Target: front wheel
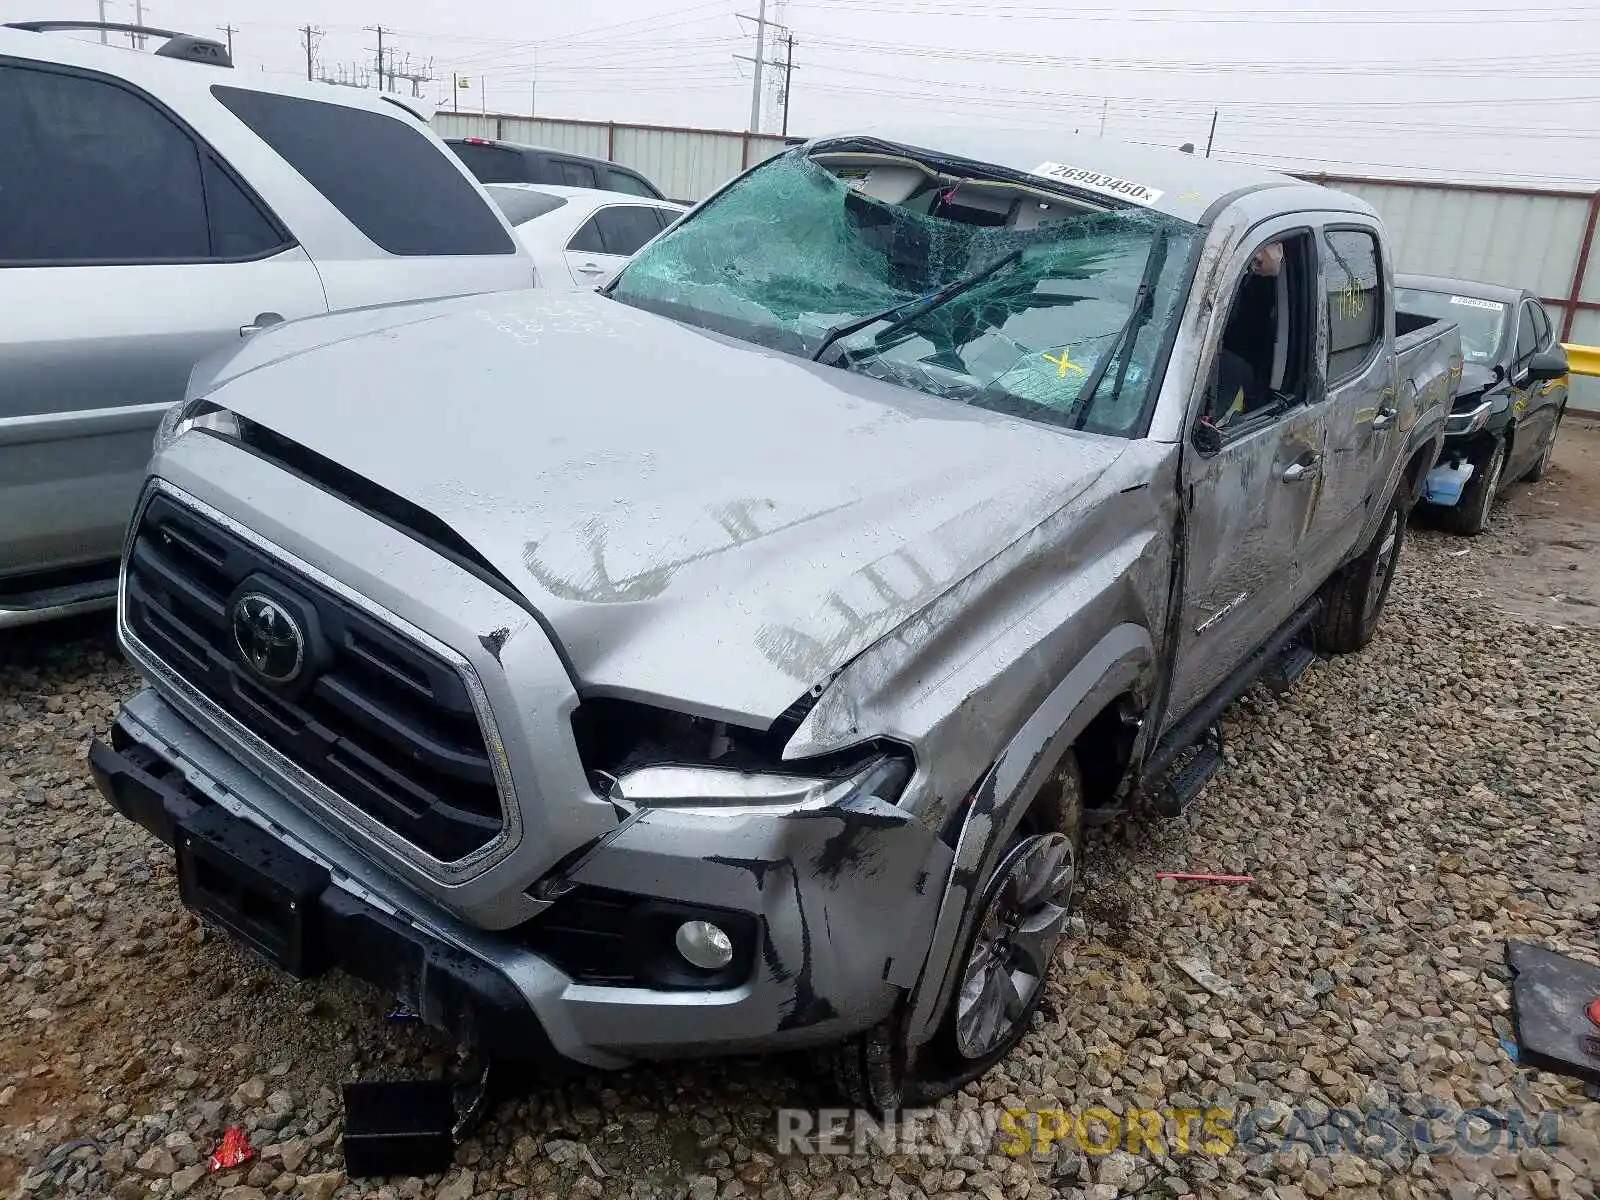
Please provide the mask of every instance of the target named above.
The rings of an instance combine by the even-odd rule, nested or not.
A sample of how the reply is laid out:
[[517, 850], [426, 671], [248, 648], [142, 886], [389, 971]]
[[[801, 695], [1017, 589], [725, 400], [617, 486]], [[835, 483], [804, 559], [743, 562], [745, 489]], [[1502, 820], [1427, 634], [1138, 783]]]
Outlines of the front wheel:
[[1506, 441], [1501, 439], [1496, 442], [1487, 462], [1468, 481], [1457, 504], [1442, 511], [1441, 521], [1447, 530], [1463, 536], [1477, 536], [1487, 527], [1491, 510], [1502, 479], [1507, 455]]
[[833, 1078], [849, 1101], [875, 1111], [891, 1114], [902, 1105], [929, 1105], [988, 1072], [1023, 1039], [1044, 997], [1046, 981], [1075, 898], [1081, 863], [1084, 821], [1081, 777], [1074, 754], [1070, 751], [1023, 818], [976, 903], [978, 915], [955, 969], [955, 986], [934, 1038], [913, 1057], [897, 1024], [886, 1022], [833, 1052]]
[[1371, 640], [1387, 600], [1403, 545], [1406, 513], [1402, 498], [1398, 495], [1392, 502], [1372, 541], [1359, 557], [1343, 569], [1327, 584], [1322, 608], [1315, 631], [1317, 648], [1334, 653], [1350, 653], [1363, 649]]

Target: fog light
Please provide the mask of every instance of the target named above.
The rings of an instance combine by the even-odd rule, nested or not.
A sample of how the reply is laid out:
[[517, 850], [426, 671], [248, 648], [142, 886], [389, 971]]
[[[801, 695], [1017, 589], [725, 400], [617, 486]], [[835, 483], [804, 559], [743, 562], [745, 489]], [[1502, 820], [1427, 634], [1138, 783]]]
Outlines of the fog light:
[[719, 970], [729, 965], [733, 958], [733, 944], [727, 933], [715, 924], [705, 921], [695, 920], [682, 923], [676, 931], [675, 940], [676, 948], [685, 960], [694, 966], [707, 970]]

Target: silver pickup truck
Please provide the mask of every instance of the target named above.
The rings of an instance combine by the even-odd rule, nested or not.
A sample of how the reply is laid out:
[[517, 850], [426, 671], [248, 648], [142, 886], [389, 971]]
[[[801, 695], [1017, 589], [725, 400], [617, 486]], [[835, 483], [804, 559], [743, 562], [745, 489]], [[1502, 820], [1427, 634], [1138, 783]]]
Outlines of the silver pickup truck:
[[119, 636], [147, 680], [90, 760], [113, 806], [175, 847], [184, 902], [297, 977], [338, 967], [392, 990], [471, 1054], [615, 1067], [667, 1056], [813, 1048], [854, 1102], [885, 1110], [937, 1096], [985, 1072], [1028, 1030], [1073, 901], [1084, 825], [1130, 811], [1179, 814], [1217, 769], [1216, 719], [1254, 681], [1287, 686], [1317, 654], [1359, 650], [1374, 633], [1424, 472], [1435, 463], [1462, 358], [1455, 325], [1415, 320], [1398, 340], [1385, 230], [1361, 200], [1275, 174], [1097, 140], [965, 132], [820, 138], [744, 173], [647, 246], [601, 293], [482, 296], [303, 320], [264, 331], [193, 391], [165, 428], [130, 531], [121, 583]]

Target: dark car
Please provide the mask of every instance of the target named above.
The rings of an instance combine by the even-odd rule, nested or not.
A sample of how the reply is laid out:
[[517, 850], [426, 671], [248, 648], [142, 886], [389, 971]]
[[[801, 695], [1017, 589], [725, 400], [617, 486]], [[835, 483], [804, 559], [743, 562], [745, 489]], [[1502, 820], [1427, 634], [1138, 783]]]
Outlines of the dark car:
[[597, 159], [558, 150], [478, 137], [468, 137], [443, 140], [481, 183], [525, 183], [569, 186], [620, 192], [660, 200], [668, 199], [655, 185], [638, 173], [604, 159]]
[[1437, 277], [1396, 275], [1399, 306], [1412, 313], [1450, 319], [1459, 326], [1464, 355], [1463, 369], [1438, 464], [1428, 477], [1424, 500], [1447, 528], [1464, 535], [1476, 535], [1485, 528], [1495, 496], [1506, 484], [1519, 480], [1539, 481], [1546, 473], [1568, 397], [1568, 362], [1546, 308], [1535, 295], [1515, 288]]

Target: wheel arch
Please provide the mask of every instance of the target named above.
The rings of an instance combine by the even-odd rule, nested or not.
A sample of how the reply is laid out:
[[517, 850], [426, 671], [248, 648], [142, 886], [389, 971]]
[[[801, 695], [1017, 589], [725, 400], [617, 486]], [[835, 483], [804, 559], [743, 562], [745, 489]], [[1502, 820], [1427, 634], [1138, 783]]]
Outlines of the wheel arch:
[[932, 1037], [948, 1003], [954, 959], [971, 930], [973, 902], [1038, 791], [1093, 721], [1129, 695], [1146, 691], [1154, 659], [1154, 642], [1145, 627], [1125, 622], [1109, 631], [1080, 659], [1003, 748], [964, 799], [945, 830], [955, 851], [923, 969], [907, 1000], [906, 1038], [914, 1046]]

